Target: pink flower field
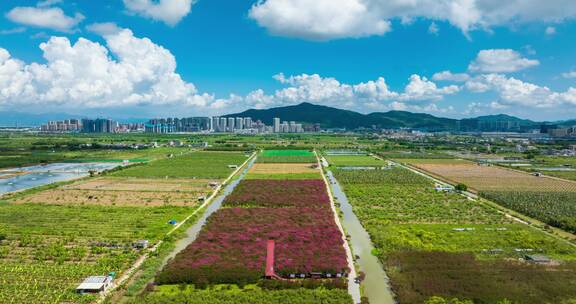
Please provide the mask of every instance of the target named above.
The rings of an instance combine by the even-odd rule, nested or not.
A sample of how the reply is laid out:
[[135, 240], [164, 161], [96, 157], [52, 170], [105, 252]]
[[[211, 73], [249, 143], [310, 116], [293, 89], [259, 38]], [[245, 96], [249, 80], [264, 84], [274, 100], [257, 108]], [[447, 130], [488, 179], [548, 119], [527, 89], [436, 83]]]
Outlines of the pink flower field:
[[244, 180], [237, 186], [233, 193], [228, 196], [224, 202], [224, 206], [229, 207], [287, 207], [310, 208], [329, 208], [329, 199], [324, 182], [320, 179], [313, 179], [311, 180]]
[[278, 275], [287, 277], [291, 274], [308, 274], [312, 272], [335, 273], [348, 273], [348, 269], [342, 236], [334, 222], [332, 211], [328, 208], [226, 208], [220, 210], [211, 216], [196, 240], [172, 260], [168, 264], [157, 277], [157, 282], [161, 284], [186, 283], [202, 284], [223, 283], [232, 283], [243, 284], [255, 282], [263, 277], [265, 265], [267, 240], [272, 239], [276, 240], [276, 249], [275, 270]]

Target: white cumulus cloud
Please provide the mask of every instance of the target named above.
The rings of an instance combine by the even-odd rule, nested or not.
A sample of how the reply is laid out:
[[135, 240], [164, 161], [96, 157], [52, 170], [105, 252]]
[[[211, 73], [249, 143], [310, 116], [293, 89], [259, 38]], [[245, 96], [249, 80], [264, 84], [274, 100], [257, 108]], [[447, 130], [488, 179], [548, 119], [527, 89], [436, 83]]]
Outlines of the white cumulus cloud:
[[128, 11], [148, 18], [166, 23], [167, 25], [174, 26], [190, 13], [193, 5], [195, 1], [193, 0], [123, 0], [125, 6]]
[[73, 43], [66, 37], [52, 37], [46, 42], [40, 45], [46, 64], [36, 63], [27, 64], [11, 57], [7, 50], [0, 48], [0, 106], [35, 105], [76, 107], [77, 108], [104, 108], [141, 105], [173, 105], [211, 107], [216, 100], [212, 95], [198, 93], [195, 85], [185, 82], [176, 71], [176, 59], [167, 49], [155, 44], [147, 38], [137, 38], [128, 28], [105, 36], [107, 46], [82, 38]]
[[6, 14], [6, 17], [13, 22], [24, 25], [42, 28], [46, 28], [62, 32], [70, 32], [85, 18], [82, 14], [77, 13], [72, 17], [65, 14], [62, 9], [54, 7], [47, 8], [39, 7], [15, 7]]
[[474, 61], [470, 63], [468, 69], [473, 72], [490, 73], [505, 73], [518, 71], [539, 65], [539, 60], [523, 58], [521, 54], [511, 49], [489, 49], [487, 50], [481, 50]]
[[434, 101], [443, 99], [444, 95], [449, 95], [454, 94], [460, 91], [459, 87], [455, 85], [448, 86], [439, 88], [434, 82], [430, 81], [425, 77], [422, 77], [418, 75], [411, 75], [409, 84], [406, 87], [404, 93], [400, 95], [400, 100], [407, 101]]
[[498, 104], [502, 106], [521, 106], [529, 108], [549, 108], [576, 104], [576, 89], [571, 87], [564, 92], [556, 92], [547, 87], [523, 81], [513, 77], [508, 77], [501, 74], [488, 74], [478, 76], [466, 83], [466, 87], [474, 92], [479, 92], [494, 91], [499, 97]]
[[103, 23], [95, 23], [91, 24], [86, 27], [87, 29], [88, 30], [99, 35], [104, 36], [116, 34], [122, 31], [123, 29], [117, 26], [115, 23], [111, 22], [107, 22]]
[[550, 1], [530, 0], [510, 0], [506, 1], [490, 0], [395, 0], [389, 1], [371, 0], [260, 0], [250, 9], [249, 16], [274, 34], [317, 40], [321, 40], [378, 35], [382, 35], [390, 30], [390, 20], [400, 20], [405, 25], [416, 19], [422, 18], [437, 21], [444, 21], [458, 28], [465, 34], [472, 30], [485, 29], [495, 26], [506, 26], [530, 22], [559, 22], [576, 17], [576, 7], [572, 0], [554, 0]]
[[424, 77], [412, 75], [403, 92], [399, 93], [391, 90], [383, 77], [373, 80], [352, 84], [343, 83], [332, 77], [323, 77], [317, 74], [304, 74], [287, 77], [283, 74], [274, 75], [274, 79], [287, 86], [268, 95], [261, 89], [256, 90], [247, 95], [243, 101], [247, 107], [266, 108], [276, 106], [282, 106], [306, 102], [363, 111], [372, 110], [409, 109], [419, 111], [424, 111], [428, 110], [436, 112], [442, 111], [433, 103], [442, 99], [446, 95], [454, 94], [460, 90], [457, 86], [439, 87]]
[[445, 81], [460, 82], [464, 82], [471, 78], [468, 74], [464, 73], [453, 73], [449, 71], [443, 71], [441, 72], [435, 73], [432, 78], [433, 80], [438, 81]]
[[384, 34], [390, 30], [390, 22], [385, 20], [366, 5], [365, 1], [357, 0], [269, 0], [260, 1], [252, 7], [249, 13], [250, 18], [256, 20], [259, 25], [268, 29], [272, 34], [284, 36], [299, 37], [314, 40], [327, 40], [336, 38], [361, 37]]
[[64, 1], [62, 0], [45, 0], [37, 3], [37, 7], [45, 7], [52, 6], [56, 4], [62, 3]]

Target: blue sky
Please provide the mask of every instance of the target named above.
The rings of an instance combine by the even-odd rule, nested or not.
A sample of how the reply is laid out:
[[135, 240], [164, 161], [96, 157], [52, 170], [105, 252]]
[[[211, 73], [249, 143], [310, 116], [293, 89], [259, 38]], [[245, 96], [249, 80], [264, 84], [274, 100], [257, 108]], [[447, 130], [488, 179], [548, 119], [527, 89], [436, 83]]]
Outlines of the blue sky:
[[534, 119], [547, 120], [576, 118], [576, 5], [570, 0], [515, 0], [506, 2], [491, 0], [400, 0], [390, 1], [368, 0], [235, 0], [121, 0], [101, 1], [77, 0], [21, 1], [14, 0], [0, 2], [0, 110], [43, 112], [64, 112], [93, 115], [159, 116], [208, 115], [238, 111], [249, 108], [262, 108], [295, 104], [306, 101], [364, 112], [406, 110], [450, 117], [463, 117], [499, 113], [506, 113]]

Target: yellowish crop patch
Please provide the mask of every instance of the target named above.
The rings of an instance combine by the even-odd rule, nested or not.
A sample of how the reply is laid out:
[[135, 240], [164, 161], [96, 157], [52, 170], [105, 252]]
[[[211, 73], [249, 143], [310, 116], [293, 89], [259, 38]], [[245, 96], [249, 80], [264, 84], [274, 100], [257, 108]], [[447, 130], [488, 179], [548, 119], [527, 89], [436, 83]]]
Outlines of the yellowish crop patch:
[[305, 163], [257, 163], [250, 169], [249, 173], [254, 174], [289, 174], [312, 173], [318, 173], [319, 171], [317, 164]]

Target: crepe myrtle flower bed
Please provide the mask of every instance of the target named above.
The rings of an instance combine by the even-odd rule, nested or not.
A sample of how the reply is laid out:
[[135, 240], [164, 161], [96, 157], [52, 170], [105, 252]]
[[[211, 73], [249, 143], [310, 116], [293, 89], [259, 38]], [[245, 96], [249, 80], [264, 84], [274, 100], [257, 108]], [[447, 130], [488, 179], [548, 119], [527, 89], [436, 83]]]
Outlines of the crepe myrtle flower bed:
[[243, 180], [236, 188], [232, 194], [228, 195], [223, 204], [226, 207], [289, 207], [312, 208], [330, 208], [329, 197], [323, 180], [319, 179], [312, 179], [310, 180]]
[[335, 223], [330, 208], [225, 208], [218, 211], [210, 217], [195, 241], [174, 257], [156, 277], [156, 284], [169, 284], [190, 283], [199, 286], [206, 286], [210, 284], [243, 284], [255, 283], [264, 277], [267, 251], [267, 241], [271, 239], [275, 240], [275, 256], [274, 267], [277, 275], [286, 278], [305, 276], [315, 273], [320, 273], [325, 277], [343, 276], [349, 272], [342, 236]]

